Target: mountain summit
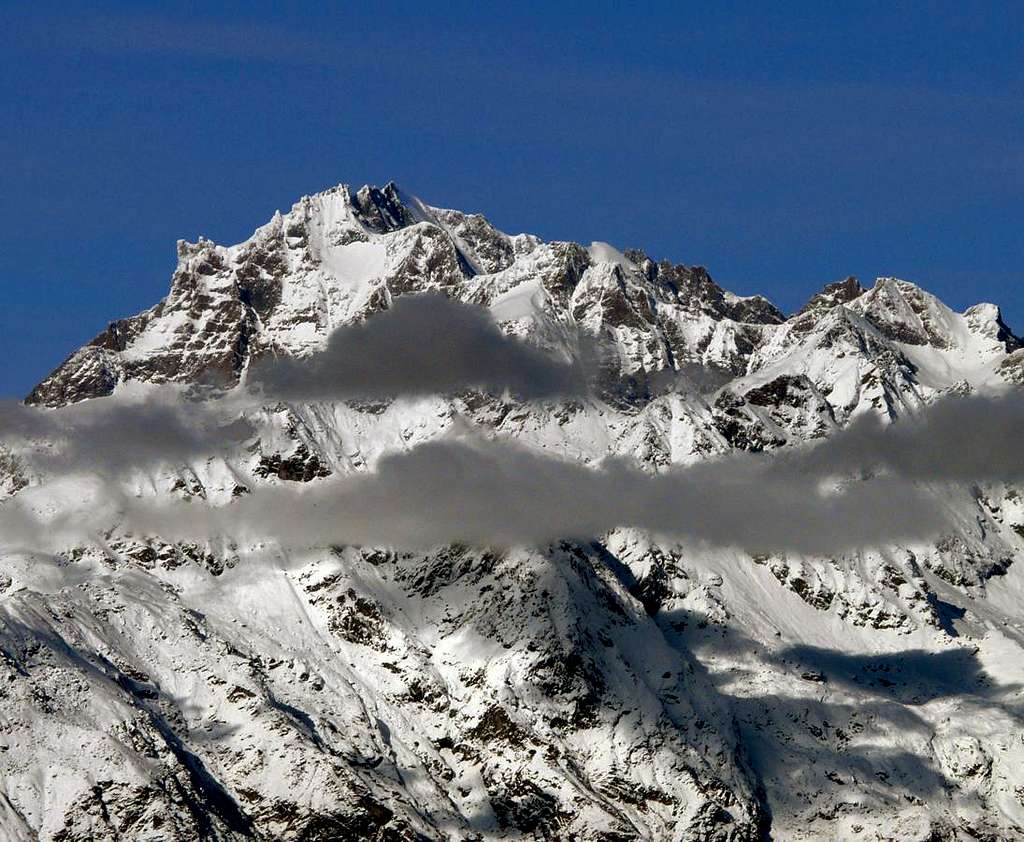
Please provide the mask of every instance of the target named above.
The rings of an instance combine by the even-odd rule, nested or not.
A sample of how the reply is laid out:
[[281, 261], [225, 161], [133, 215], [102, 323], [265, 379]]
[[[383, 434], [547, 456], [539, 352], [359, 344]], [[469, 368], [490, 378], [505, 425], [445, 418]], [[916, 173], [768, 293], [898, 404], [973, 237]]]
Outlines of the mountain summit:
[[[1024, 384], [1024, 346], [989, 303], [957, 313], [914, 283], [891, 278], [831, 283], [791, 317], [762, 296], [740, 297], [720, 287], [704, 268], [650, 258], [644, 251], [503, 234], [479, 214], [434, 207], [391, 185], [336, 188], [302, 199], [235, 246], [181, 242], [168, 296], [144, 313], [112, 323], [35, 388], [25, 401], [57, 419], [74, 412], [134, 411], [165, 392], [239, 408], [211, 455], [168, 449], [167, 458], [106, 477], [46, 460], [60, 447], [39, 434], [0, 450], [0, 512], [28, 511], [56, 528], [69, 504], [93, 513], [94, 535], [50, 552], [0, 532], [0, 835], [12, 839], [512, 840], [1024, 839], [1024, 610], [1024, 494], [1011, 483], [927, 483], [923, 490], [950, 519], [947, 535], [826, 556], [676, 542], [628, 528], [534, 547], [438, 546], [427, 551], [263, 540], [248, 533], [182, 538], [189, 524], [134, 530], [127, 514], [137, 503], [186, 503], [194, 523], [270, 491], [292, 495], [298, 534], [332, 482], [376, 476], [395, 457], [431, 443], [512, 439], [518, 447], [581, 467], [630, 463], [648, 478], [750, 452], [780, 459], [870, 418], [903, 425], [950, 396], [1007, 394]], [[428, 292], [483, 309], [504, 334], [567, 365], [581, 363], [595, 343], [602, 349], [594, 394], [529, 401], [473, 388], [458, 393], [242, 404], [268, 360], [317, 360], [338, 330], [371, 323], [402, 298]]]

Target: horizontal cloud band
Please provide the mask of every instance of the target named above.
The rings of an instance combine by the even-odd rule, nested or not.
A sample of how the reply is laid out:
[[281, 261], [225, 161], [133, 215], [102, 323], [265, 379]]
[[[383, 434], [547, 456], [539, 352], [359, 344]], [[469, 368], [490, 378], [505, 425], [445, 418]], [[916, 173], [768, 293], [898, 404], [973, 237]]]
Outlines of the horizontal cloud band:
[[321, 483], [309, 488], [265, 488], [220, 510], [186, 504], [145, 505], [132, 500], [126, 512], [128, 526], [143, 532], [184, 539], [228, 535], [306, 545], [380, 545], [417, 549], [456, 542], [495, 546], [547, 544], [563, 538], [592, 539], [620, 526], [636, 526], [666, 537], [742, 547], [753, 552], [774, 551], [833, 553], [857, 547], [926, 538], [944, 527], [935, 496], [899, 477], [882, 477], [823, 490], [821, 477], [790, 470], [784, 463], [750, 458], [730, 459], [650, 476], [619, 460], [598, 469], [550, 458], [508, 443], [441, 440], [382, 458], [375, 473]]
[[[459, 541], [484, 545], [543, 544], [566, 537], [593, 538], [621, 525], [640, 527], [662, 535], [762, 551], [824, 553], [926, 538], [947, 528], [940, 499], [921, 484], [1024, 480], [1021, 432], [1024, 428], [1024, 395], [1015, 393], [996, 398], [952, 397], [887, 427], [871, 414], [812, 447], [786, 449], [770, 456], [735, 455], [651, 477], [622, 460], [597, 468], [556, 460], [508, 443], [443, 439], [382, 458], [375, 473], [318, 483], [308, 488], [264, 488], [222, 509], [121, 500], [124, 528], [137, 533], [193, 539], [213, 535], [251, 535], [284, 543], [390, 545], [416, 548]], [[370, 386], [399, 394], [453, 390], [475, 385], [550, 396], [584, 388], [580, 372], [502, 334], [483, 310], [429, 296], [406, 306], [400, 298], [393, 310], [336, 333], [321, 357], [266, 361], [251, 374], [266, 396], [323, 399], [353, 395]], [[214, 454], [257, 433], [248, 421], [236, 419], [248, 399], [240, 394], [230, 401], [189, 402], [157, 396], [138, 403], [92, 401], [52, 412], [9, 403], [0, 405], [0, 438], [42, 441], [32, 457], [52, 468], [102, 472]], [[0, 543], [44, 531], [14, 501], [0, 506]], [[60, 521], [67, 529], [96, 527], [94, 513], [68, 514]]]
[[927, 538], [947, 529], [941, 497], [928, 487], [929, 483], [1024, 480], [1020, 433], [1024, 426], [1024, 396], [1016, 394], [995, 398], [948, 398], [913, 418], [886, 427], [870, 416], [814, 446], [768, 455], [739, 454], [650, 476], [624, 460], [609, 460], [599, 469], [552, 458], [505, 441], [438, 440], [382, 458], [375, 473], [321, 483], [312, 488], [266, 488], [223, 509], [135, 508], [129, 518], [157, 533], [180, 518], [181, 535], [247, 533], [284, 542], [383, 545], [419, 548], [458, 541], [483, 545], [544, 544], [562, 538], [593, 538], [619, 526], [636, 526], [664, 536], [740, 547], [753, 551], [787, 551], [822, 554]]

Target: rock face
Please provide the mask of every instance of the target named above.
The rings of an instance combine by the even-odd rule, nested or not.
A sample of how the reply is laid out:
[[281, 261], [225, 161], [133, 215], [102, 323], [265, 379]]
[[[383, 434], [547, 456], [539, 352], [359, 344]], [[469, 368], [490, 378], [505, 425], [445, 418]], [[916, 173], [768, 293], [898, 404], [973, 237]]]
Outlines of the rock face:
[[[487, 840], [1024, 839], [1024, 610], [1024, 494], [1003, 485], [940, 489], [959, 527], [930, 545], [864, 551], [841, 557], [762, 556], [656, 541], [631, 529], [550, 546], [500, 551], [447, 545], [419, 555], [380, 548], [328, 547], [297, 551], [224, 535], [223, 541], [182, 543], [110, 529], [103, 540], [48, 557], [13, 544], [0, 548], [0, 836], [12, 839]], [[990, 304], [957, 314], [914, 284], [883, 278], [867, 291], [854, 279], [832, 284], [789, 319], [763, 297], [740, 298], [720, 288], [704, 269], [654, 261], [642, 252], [505, 235], [480, 215], [431, 207], [391, 185], [307, 196], [237, 246], [180, 243], [169, 295], [151, 310], [112, 325], [61, 365], [27, 399], [50, 408], [94, 398], [115, 402], [162, 383], [219, 395], [239, 388], [252, 361], [266, 354], [306, 355], [322, 347], [331, 330], [389, 307], [397, 296], [431, 290], [488, 308], [505, 331], [568, 357], [576, 354], [579, 328], [613, 347], [594, 401], [532, 404], [477, 393], [377, 402], [267, 405], [249, 415], [255, 434], [214, 457], [121, 478], [126, 493], [225, 506], [262, 484], [304, 484], [373, 470], [379, 457], [467, 426], [586, 463], [627, 455], [651, 472], [736, 450], [769, 451], [828, 436], [862, 413], [907, 417], [943, 393], [1020, 387], [1022, 346]], [[0, 496], [46, 507], [69, 487], [91, 494], [85, 480], [26, 472], [17, 451], [0, 453]]]

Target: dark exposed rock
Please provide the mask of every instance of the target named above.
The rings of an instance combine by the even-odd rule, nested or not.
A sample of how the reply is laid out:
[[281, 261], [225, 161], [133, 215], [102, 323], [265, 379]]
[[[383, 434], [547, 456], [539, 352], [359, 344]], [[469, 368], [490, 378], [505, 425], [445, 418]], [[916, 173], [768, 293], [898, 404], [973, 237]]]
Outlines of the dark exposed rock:
[[802, 314], [812, 310], [826, 309], [845, 304], [857, 298], [866, 291], [855, 277], [849, 276], [842, 281], [826, 285], [821, 292], [813, 296], [797, 313]]
[[490, 802], [501, 828], [512, 828], [522, 832], [532, 834], [536, 838], [556, 839], [560, 829], [571, 816], [570, 812], [562, 807], [557, 797], [553, 794], [545, 791], [525, 777], [517, 777], [509, 781], [502, 781], [502, 786], [496, 792], [492, 791]]
[[671, 592], [671, 584], [668, 571], [660, 565], [652, 565], [650, 572], [646, 575], [637, 579], [630, 589], [630, 593], [640, 601], [649, 616], [655, 616]]
[[749, 298], [729, 297], [721, 287], [713, 281], [705, 268], [674, 265], [664, 260], [657, 263], [655, 279], [672, 293], [678, 302], [693, 312], [703, 312], [715, 318], [729, 318], [739, 322], [763, 324], [778, 324], [785, 320], [784, 314], [768, 300], [761, 296], [753, 296]]
[[336, 598], [335, 605], [330, 613], [329, 627], [332, 632], [349, 641], [383, 651], [388, 649], [386, 638], [386, 622], [378, 606], [368, 598], [358, 594], [350, 588]]
[[284, 481], [307, 482], [331, 475], [331, 469], [323, 463], [319, 455], [310, 452], [308, 447], [303, 443], [299, 443], [292, 454], [288, 456], [283, 456], [275, 453], [262, 455], [254, 472], [257, 476], [264, 477], [275, 476]]
[[397, 185], [390, 181], [382, 190], [371, 186], [364, 186], [354, 195], [353, 200], [358, 216], [365, 226], [374, 232], [381, 233], [397, 230], [413, 223], [415, 218], [402, 202]]
[[726, 389], [721, 392], [714, 402], [713, 422], [717, 430], [731, 447], [752, 452], [758, 452], [785, 444], [785, 439], [769, 431], [762, 420], [749, 411], [745, 400]]
[[781, 375], [765, 385], [746, 391], [745, 396], [747, 402], [762, 407], [785, 405], [795, 407], [802, 407], [806, 401], [806, 391], [811, 382], [804, 376]]
[[474, 739], [487, 742], [497, 741], [516, 746], [522, 745], [528, 737], [525, 731], [512, 721], [507, 712], [500, 705], [493, 705], [487, 709], [476, 725], [471, 729], [468, 735]]
[[56, 407], [82, 400], [110, 395], [121, 378], [121, 366], [118, 360], [107, 352], [104, 347], [90, 345], [72, 354], [50, 375], [34, 388], [24, 401], [29, 404]]
[[498, 272], [510, 266], [515, 258], [515, 252], [509, 237], [495, 230], [482, 214], [464, 214], [458, 211], [436, 210], [435, 214], [448, 229], [455, 236], [471, 250], [480, 271], [488, 273]]

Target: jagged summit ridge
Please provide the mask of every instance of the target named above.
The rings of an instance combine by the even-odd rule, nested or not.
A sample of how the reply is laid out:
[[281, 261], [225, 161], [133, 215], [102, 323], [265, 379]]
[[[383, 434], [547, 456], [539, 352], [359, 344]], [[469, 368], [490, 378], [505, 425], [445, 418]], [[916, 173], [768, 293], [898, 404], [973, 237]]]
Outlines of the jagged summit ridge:
[[737, 326], [781, 322], [782, 314], [762, 297], [742, 298], [723, 292], [702, 269], [655, 263], [643, 255], [638, 264], [605, 260], [600, 252], [570, 243], [544, 243], [530, 235], [509, 236], [491, 226], [482, 215], [430, 207], [389, 183], [383, 189], [367, 186], [353, 192], [345, 185], [299, 200], [287, 214], [277, 214], [245, 243], [225, 248], [203, 238], [197, 243], [178, 242], [178, 262], [167, 298], [148, 312], [115, 323], [71, 358], [29, 396], [29, 402], [53, 405], [111, 393], [118, 383], [136, 380], [151, 382], [205, 380], [226, 385], [236, 382], [251, 358], [271, 349], [300, 354], [319, 346], [332, 328], [388, 306], [392, 296], [432, 290], [497, 308], [500, 313], [519, 320], [528, 311], [558, 320], [590, 317], [595, 329], [631, 326], [652, 333], [664, 331], [656, 306], [706, 315], [708, 323], [726, 320]]
[[[178, 262], [167, 298], [147, 312], [114, 323], [70, 358], [28, 396], [28, 402], [53, 406], [112, 393], [121, 382], [200, 382], [227, 387], [237, 383], [251, 360], [269, 352], [305, 354], [321, 346], [332, 329], [389, 306], [394, 296], [431, 290], [490, 307], [501, 320], [519, 323], [518, 331], [551, 334], [537, 325], [578, 323], [595, 333], [613, 337], [624, 353], [621, 372], [641, 379], [695, 363], [737, 376], [752, 374], [755, 354], [791, 321], [763, 296], [739, 297], [717, 286], [705, 269], [652, 260], [640, 249], [625, 253], [559, 242], [545, 243], [530, 235], [510, 236], [494, 228], [483, 215], [431, 207], [390, 183], [381, 188], [365, 186], [354, 192], [345, 184], [299, 200], [287, 214], [277, 213], [246, 242], [225, 248], [207, 240], [178, 243]], [[860, 314], [883, 335], [903, 345], [928, 346], [947, 351], [965, 345], [965, 336], [988, 337], [1010, 351], [1021, 345], [996, 312], [977, 306], [961, 317], [913, 284], [883, 277], [868, 291], [851, 278], [828, 286], [794, 317], [803, 324], [840, 305]]]

